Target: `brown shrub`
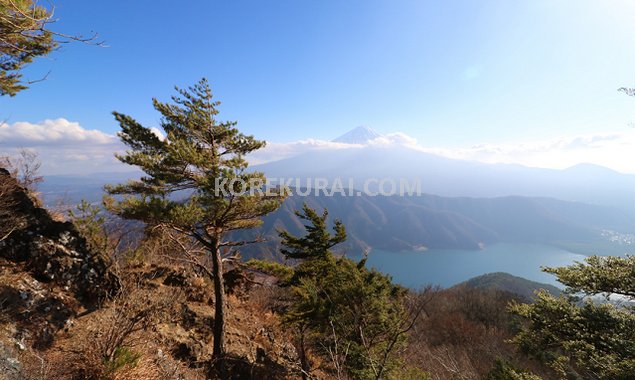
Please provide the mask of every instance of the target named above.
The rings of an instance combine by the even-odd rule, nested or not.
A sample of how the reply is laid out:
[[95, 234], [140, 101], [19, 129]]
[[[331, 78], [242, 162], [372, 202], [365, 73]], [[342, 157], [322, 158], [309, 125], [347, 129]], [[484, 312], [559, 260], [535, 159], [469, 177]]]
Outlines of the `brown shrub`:
[[491, 369], [497, 358], [521, 360], [516, 353], [514, 346], [507, 342], [513, 335], [512, 317], [507, 313], [506, 308], [509, 301], [516, 298], [513, 294], [495, 290], [485, 290], [462, 288], [454, 288], [445, 290], [436, 290], [426, 306], [426, 316], [418, 321], [409, 338], [409, 344], [403, 355], [404, 361], [410, 365], [429, 372], [431, 379], [470, 379], [483, 378]]
[[134, 276], [123, 277], [122, 288], [118, 295], [93, 316], [88, 328], [76, 332], [71, 340], [67, 341], [61, 351], [66, 353], [66, 367], [63, 374], [64, 378], [97, 379], [130, 379], [139, 377], [125, 377], [127, 373], [138, 373], [137, 367], [141, 362], [145, 366], [154, 368], [151, 372], [158, 372], [155, 364], [150, 365], [147, 359], [143, 357], [143, 347], [152, 337], [151, 333], [159, 323], [171, 319], [174, 307], [181, 293], [172, 289], [161, 292], [146, 287], [143, 280]]
[[0, 223], [0, 241], [5, 240], [13, 232], [23, 227], [25, 222], [25, 218], [22, 214], [18, 213], [15, 209], [19, 203], [16, 197], [16, 193], [20, 188], [16, 180], [11, 176], [9, 172], [1, 168], [0, 169], [0, 219], [3, 223]]

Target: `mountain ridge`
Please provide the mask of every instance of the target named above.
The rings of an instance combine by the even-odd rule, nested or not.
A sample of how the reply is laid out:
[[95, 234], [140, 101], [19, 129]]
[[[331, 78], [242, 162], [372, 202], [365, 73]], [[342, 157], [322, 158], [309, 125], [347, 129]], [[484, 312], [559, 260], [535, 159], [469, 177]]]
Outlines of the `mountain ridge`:
[[332, 181], [336, 178], [352, 179], [356, 188], [363, 188], [364, 181], [372, 178], [396, 181], [404, 180], [414, 183], [419, 181], [423, 193], [449, 197], [472, 197], [483, 198], [515, 195], [531, 197], [551, 197], [563, 200], [622, 207], [635, 215], [635, 202], [631, 201], [635, 190], [635, 175], [621, 173], [610, 170], [590, 170], [586, 167], [574, 167], [569, 170], [535, 168], [514, 164], [492, 164], [448, 158], [403, 146], [385, 146], [369, 145], [361, 148], [311, 151], [293, 157], [253, 166], [254, 170], [260, 171], [273, 178], [323, 178]]
[[493, 272], [474, 277], [456, 285], [453, 288], [467, 287], [473, 289], [493, 289], [505, 291], [516, 294], [528, 301], [534, 300], [535, 296], [534, 292], [542, 289], [547, 291], [552, 295], [558, 297], [563, 291], [552, 285], [529, 280], [523, 277], [515, 276], [505, 272]]
[[236, 238], [251, 240], [259, 236], [267, 238], [267, 243], [244, 248], [240, 251], [247, 257], [265, 257], [281, 259], [279, 253], [280, 241], [276, 230], [285, 229], [296, 235], [302, 231], [303, 222], [293, 213], [305, 203], [316, 210], [328, 209], [331, 220], [340, 219], [347, 227], [349, 240], [338, 248], [342, 251], [357, 257], [371, 249], [390, 251], [415, 251], [425, 249], [457, 249], [478, 250], [487, 245], [505, 242], [512, 243], [539, 243], [586, 254], [597, 253], [600, 249], [603, 253], [634, 248], [610, 242], [602, 232], [608, 230], [626, 235], [635, 230], [635, 218], [609, 207], [597, 206], [546, 198], [511, 197], [491, 198], [450, 198], [428, 195], [406, 197], [392, 196], [309, 196], [289, 196], [279, 210], [264, 217], [262, 226], [256, 229], [237, 233]]
[[371, 128], [366, 126], [359, 126], [332, 140], [334, 142], [344, 143], [351, 144], [365, 144], [377, 138], [382, 137], [382, 135], [375, 131]]

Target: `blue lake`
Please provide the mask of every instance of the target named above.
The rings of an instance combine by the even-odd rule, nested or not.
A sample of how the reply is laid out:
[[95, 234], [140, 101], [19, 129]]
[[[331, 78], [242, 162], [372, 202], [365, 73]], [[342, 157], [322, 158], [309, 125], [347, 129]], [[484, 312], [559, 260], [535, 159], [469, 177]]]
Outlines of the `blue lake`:
[[375, 268], [392, 276], [394, 281], [407, 287], [418, 288], [427, 284], [433, 284], [448, 287], [482, 274], [496, 272], [505, 272], [531, 280], [550, 284], [562, 287], [555, 279], [555, 277], [540, 270], [540, 266], [561, 266], [568, 265], [576, 261], [582, 261], [587, 256], [569, 252], [561, 249], [543, 245], [523, 244], [495, 244], [480, 250], [433, 249], [421, 252], [392, 252], [373, 250], [369, 253], [367, 266]]

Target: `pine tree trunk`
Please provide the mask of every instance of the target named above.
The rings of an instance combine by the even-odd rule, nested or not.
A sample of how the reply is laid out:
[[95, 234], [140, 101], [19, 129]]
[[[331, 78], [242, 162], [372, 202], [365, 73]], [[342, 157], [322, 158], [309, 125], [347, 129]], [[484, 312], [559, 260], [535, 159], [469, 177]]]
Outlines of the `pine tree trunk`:
[[308, 380], [308, 375], [310, 371], [310, 367], [306, 356], [305, 337], [305, 332], [304, 328], [301, 328], [300, 337], [300, 358], [302, 373], [302, 379], [304, 380]]
[[226, 379], [227, 377], [225, 362], [225, 294], [221, 254], [216, 241], [216, 250], [212, 253], [213, 272], [214, 276], [213, 280], [215, 299], [215, 313], [213, 331], [213, 358], [216, 368], [221, 379]]

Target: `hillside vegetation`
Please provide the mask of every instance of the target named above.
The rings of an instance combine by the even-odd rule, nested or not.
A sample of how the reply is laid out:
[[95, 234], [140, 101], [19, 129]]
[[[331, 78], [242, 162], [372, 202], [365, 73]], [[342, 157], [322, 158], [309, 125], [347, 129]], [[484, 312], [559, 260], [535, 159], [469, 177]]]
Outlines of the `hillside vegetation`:
[[[580, 303], [563, 295], [538, 293], [535, 303], [525, 305], [528, 289], [548, 287], [503, 274], [486, 275], [447, 290], [429, 287], [415, 292], [392, 284], [388, 277], [328, 252], [346, 240], [344, 224], [336, 224], [336, 234], [328, 235], [326, 214], [318, 214], [305, 207], [310, 222], [302, 234], [282, 233], [283, 253], [301, 262], [294, 268], [268, 261], [237, 262], [224, 269], [227, 298], [226, 371], [237, 379], [353, 378], [420, 379], [563, 379], [567, 378], [628, 379], [632, 357], [632, 315], [630, 309]], [[83, 206], [72, 214], [74, 223], [55, 221], [46, 210], [36, 207], [25, 189], [3, 171], [3, 202], [0, 206], [4, 220], [23, 220], [5, 237], [0, 246], [1, 325], [0, 334], [0, 364], [5, 379], [188, 379], [217, 378], [213, 353], [214, 289], [206, 271], [207, 259], [184, 251], [188, 246], [162, 229], [146, 229], [141, 245], [123, 245], [114, 225]], [[633, 260], [596, 258], [571, 269], [552, 269], [572, 291], [596, 294], [609, 290], [631, 298], [630, 272]], [[587, 354], [607, 358], [600, 367], [579, 358]], [[367, 332], [359, 336], [359, 322]], [[615, 343], [607, 346], [603, 336]], [[584, 346], [571, 346], [575, 342], [584, 342]], [[364, 339], [375, 336], [372, 344]], [[605, 331], [600, 337], [594, 331]]]
[[507, 273], [499, 272], [495, 273], [490, 273], [475, 277], [455, 286], [456, 288], [465, 287], [472, 289], [493, 289], [513, 293], [528, 302], [535, 298], [537, 292], [541, 290], [546, 290], [552, 295], [557, 296], [561, 295], [562, 291], [553, 285], [541, 283], [525, 279], [521, 277], [511, 275]]
[[357, 256], [372, 248], [387, 251], [415, 251], [423, 247], [433, 249], [479, 249], [484, 245], [499, 243], [534, 243], [554, 246], [585, 254], [602, 253], [622, 253], [635, 247], [611, 242], [601, 232], [608, 230], [625, 233], [635, 230], [635, 218], [608, 207], [596, 206], [545, 198], [507, 197], [487, 199], [471, 198], [448, 198], [429, 195], [413, 196], [340, 196], [310, 195], [306, 196], [289, 196], [278, 210], [264, 217], [262, 227], [241, 232], [238, 236], [245, 239], [251, 239], [260, 235], [267, 238], [267, 244], [242, 249], [243, 255], [251, 257], [262, 257], [264, 251], [272, 258], [279, 258], [280, 241], [275, 230], [282, 228], [298, 234], [302, 229], [302, 223], [294, 213], [305, 203], [316, 209], [328, 209], [332, 216], [343, 221], [347, 226], [349, 240], [341, 246], [342, 250]]

